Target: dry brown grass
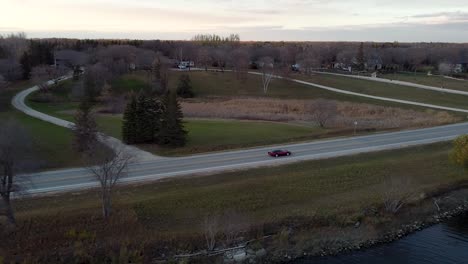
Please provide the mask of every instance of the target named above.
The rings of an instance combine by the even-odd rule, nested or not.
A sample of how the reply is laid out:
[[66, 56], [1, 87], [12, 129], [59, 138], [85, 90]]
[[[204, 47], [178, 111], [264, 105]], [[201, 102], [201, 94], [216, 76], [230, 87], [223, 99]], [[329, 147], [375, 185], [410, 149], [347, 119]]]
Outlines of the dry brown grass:
[[[240, 119], [253, 120], [282, 121], [311, 121], [311, 115], [306, 110], [306, 104], [317, 102], [317, 100], [294, 100], [259, 98], [212, 98], [210, 99], [192, 99], [182, 102], [183, 111], [186, 117], [202, 118]], [[366, 129], [370, 128], [383, 129], [432, 126], [457, 122], [460, 118], [447, 112], [442, 111], [426, 110], [425, 112], [391, 107], [378, 106], [367, 104], [335, 101], [338, 109], [338, 114], [333, 121], [329, 122], [328, 127], [333, 128], [339, 128], [352, 127], [357, 120], [359, 129]]]

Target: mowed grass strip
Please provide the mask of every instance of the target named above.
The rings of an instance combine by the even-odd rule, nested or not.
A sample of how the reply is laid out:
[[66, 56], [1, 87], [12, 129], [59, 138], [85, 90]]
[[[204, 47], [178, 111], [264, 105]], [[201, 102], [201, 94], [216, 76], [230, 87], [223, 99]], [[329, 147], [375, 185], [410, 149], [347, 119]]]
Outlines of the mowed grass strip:
[[464, 109], [468, 109], [468, 96], [452, 94], [415, 88], [413, 87], [397, 85], [357, 79], [349, 77], [344, 77], [317, 73], [308, 76], [306, 75], [293, 75], [293, 77], [314, 83], [349, 91], [371, 95], [417, 102]]
[[383, 74], [378, 77], [382, 78], [409, 82], [441, 88], [451, 89], [455, 90], [468, 91], [468, 80], [456, 80], [448, 78], [441, 76], [428, 76], [427, 74], [413, 73], [397, 73], [395, 74]]
[[[310, 139], [319, 137], [327, 133], [325, 129], [281, 123], [254, 121], [222, 120], [202, 120], [190, 119], [185, 121], [185, 127], [188, 132], [188, 141], [185, 147], [173, 149], [163, 148], [153, 145], [140, 145], [139, 147], [157, 154], [163, 155], [174, 156], [240, 148], [291, 142]], [[121, 116], [98, 116], [97, 120], [101, 131], [109, 135], [116, 137], [120, 139], [121, 135], [122, 120]]]
[[[144, 226], [144, 232], [148, 238], [153, 234], [157, 237], [170, 237], [175, 234], [185, 236], [200, 235], [203, 219], [208, 215], [221, 214], [226, 211], [232, 210], [246, 217], [252, 226], [261, 226], [299, 217], [320, 217], [345, 220], [361, 214], [364, 208], [382, 205], [382, 193], [388, 186], [383, 185], [386, 178], [398, 178], [407, 181], [406, 190], [416, 197], [445, 185], [453, 185], [467, 180], [468, 176], [463, 170], [450, 162], [448, 156], [452, 145], [446, 142], [432, 145], [331, 159], [305, 162], [282, 166], [218, 174], [204, 177], [180, 178], [139, 186], [127, 186], [118, 189], [114, 195], [116, 208], [122, 208], [130, 215], [134, 215], [138, 222]], [[76, 221], [90, 214], [100, 215], [98, 194], [91, 191], [78, 194], [70, 194], [46, 198], [28, 199], [16, 203], [20, 221], [40, 217], [44, 225], [48, 219], [54, 219], [54, 225], [63, 231], [75, 227]], [[92, 232], [101, 221], [88, 219], [85, 229]], [[33, 223], [40, 230], [41, 220]], [[43, 234], [48, 237], [54, 234]], [[55, 232], [48, 227], [49, 232]]]

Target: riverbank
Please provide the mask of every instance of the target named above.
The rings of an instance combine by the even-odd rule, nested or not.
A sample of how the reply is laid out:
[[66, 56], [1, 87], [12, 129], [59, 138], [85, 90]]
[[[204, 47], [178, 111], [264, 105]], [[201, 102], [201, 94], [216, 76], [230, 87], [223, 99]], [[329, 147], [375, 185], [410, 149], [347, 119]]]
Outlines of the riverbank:
[[[369, 238], [360, 241], [358, 240], [346, 243], [341, 243], [321, 248], [303, 248], [304, 252], [302, 254], [290, 255], [286, 255], [281, 259], [270, 259], [270, 261], [276, 262], [296, 260], [304, 259], [304, 257], [317, 257], [347, 255], [357, 251], [361, 251], [397, 241], [406, 237], [414, 233], [444, 222], [450, 219], [464, 215], [468, 213], [468, 203], [465, 197], [468, 197], [468, 189], [465, 182], [463, 189], [449, 191], [440, 193], [436, 196], [426, 197], [425, 201], [412, 205], [407, 210], [412, 213], [407, 212], [403, 213], [402, 219], [397, 220], [396, 223], [387, 223], [388, 227], [383, 227], [382, 223], [378, 225], [374, 225], [378, 234], [374, 235], [370, 235], [369, 228], [362, 229], [362, 224], [369, 224], [369, 222], [365, 223], [358, 222], [354, 225], [356, 230], [360, 230], [369, 235]], [[440, 201], [444, 199], [452, 199], [449, 203], [445, 203], [444, 208], [434, 214], [428, 213], [432, 206], [437, 207], [435, 203], [436, 200]], [[336, 233], [337, 236], [350, 235], [351, 230], [343, 231]]]

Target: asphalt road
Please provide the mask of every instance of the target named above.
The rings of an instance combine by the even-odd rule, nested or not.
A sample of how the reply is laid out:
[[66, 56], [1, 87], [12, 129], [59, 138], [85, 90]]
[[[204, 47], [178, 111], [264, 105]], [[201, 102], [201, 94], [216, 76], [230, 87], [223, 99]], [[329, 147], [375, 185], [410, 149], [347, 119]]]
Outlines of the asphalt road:
[[[293, 154], [291, 157], [273, 158], [266, 156], [271, 147], [266, 147], [244, 150], [209, 154], [178, 158], [169, 158], [146, 162], [141, 162], [130, 166], [127, 174], [122, 181], [127, 183], [131, 182], [148, 181], [200, 173], [211, 173], [229, 170], [284, 164], [298, 161], [320, 159], [376, 151], [394, 149], [418, 145], [451, 140], [460, 135], [468, 133], [468, 123], [450, 125], [416, 130], [377, 134], [366, 136], [319, 141], [308, 143], [286, 145], [273, 147], [290, 150]], [[70, 169], [40, 173], [31, 175], [30, 182], [25, 186], [28, 193], [35, 194], [78, 190], [97, 186], [97, 183], [86, 169]]]

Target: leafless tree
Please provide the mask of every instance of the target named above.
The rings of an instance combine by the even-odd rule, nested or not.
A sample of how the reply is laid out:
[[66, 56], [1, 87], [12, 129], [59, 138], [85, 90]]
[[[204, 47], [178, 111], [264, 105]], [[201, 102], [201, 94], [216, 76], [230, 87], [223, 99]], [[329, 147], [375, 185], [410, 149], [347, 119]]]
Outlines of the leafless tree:
[[298, 55], [298, 61], [300, 65], [302, 71], [307, 74], [311, 74], [313, 68], [321, 67], [320, 66], [320, 59], [319, 55], [315, 51], [310, 48], [303, 52]]
[[336, 101], [322, 99], [318, 99], [313, 101], [309, 102], [304, 106], [311, 119], [319, 125], [319, 126], [323, 128], [328, 125], [328, 123], [336, 117], [338, 113]]
[[22, 70], [21, 66], [16, 60], [12, 59], [0, 59], [0, 75], [3, 75], [4, 79], [8, 81], [14, 81], [20, 79], [22, 75]]
[[2, 75], [0, 73], [0, 89], [4, 88], [8, 86], [8, 83]]
[[32, 141], [26, 129], [21, 125], [14, 121], [10, 120], [3, 123], [0, 127], [0, 194], [3, 204], [4, 212], [10, 224], [15, 225], [16, 222], [11, 202], [11, 195], [20, 190], [19, 178], [18, 178], [17, 173], [24, 170], [30, 160], [30, 155], [32, 148]]
[[385, 179], [383, 189], [382, 195], [384, 210], [389, 213], [396, 214], [401, 209], [411, 196], [409, 188], [410, 185], [408, 179], [390, 177], [390, 178]]
[[114, 45], [106, 47], [100, 48], [96, 53], [95, 58], [96, 62], [99, 62], [103, 66], [108, 69], [114, 78], [122, 75], [129, 72], [136, 63], [137, 57], [137, 48], [133, 46], [125, 45]]
[[145, 49], [137, 49], [136, 52], [136, 68], [144, 70], [149, 69], [151, 68], [152, 64], [156, 57], [156, 53], [153, 51]]
[[18, 33], [16, 34], [11, 34], [0, 40], [2, 40], [0, 44], [0, 45], [7, 53], [7, 57], [16, 61], [20, 61], [19, 60], [21, 56], [28, 48], [29, 43], [26, 37], [26, 33]]
[[158, 94], [164, 94], [168, 91], [169, 73], [170, 64], [170, 60], [161, 53], [157, 53], [155, 58], [152, 64], [151, 72], [152, 80], [152, 87], [154, 92]]
[[245, 229], [248, 227], [249, 222], [247, 218], [243, 215], [233, 210], [228, 210], [223, 214], [222, 221], [222, 231], [224, 235], [226, 245], [228, 246], [232, 244], [238, 238], [240, 233]]
[[247, 75], [247, 71], [249, 66], [249, 61], [250, 57], [247, 49], [243, 48], [237, 48], [231, 52], [229, 60], [230, 60], [230, 63], [233, 67], [236, 74], [236, 78], [244, 81]]
[[[115, 153], [103, 155], [102, 164], [94, 166], [90, 165], [87, 166], [89, 171], [94, 175], [95, 179], [99, 182], [102, 207], [102, 211], [104, 219], [108, 219], [110, 217], [112, 208], [112, 196], [115, 187], [121, 179], [121, 178], [125, 176], [127, 172], [129, 163], [133, 161], [133, 156], [122, 148], [113, 148]], [[91, 164], [96, 158], [97, 152], [94, 152], [88, 156], [88, 164]]]
[[198, 50], [198, 54], [197, 56], [198, 60], [198, 64], [204, 67], [205, 71], [207, 71], [209, 66], [212, 64], [212, 58], [210, 54], [210, 51], [208, 47], [203, 47]]
[[259, 60], [258, 65], [261, 69], [262, 75], [262, 80], [263, 90], [264, 94], [267, 94], [272, 78], [273, 80], [274, 72], [274, 62], [273, 58], [269, 57], [263, 57]]
[[220, 229], [219, 216], [215, 215], [209, 215], [205, 217], [203, 224], [204, 235], [205, 237], [207, 248], [210, 251], [214, 250], [216, 245], [216, 239], [220, 231]]
[[223, 73], [225, 68], [227, 59], [228, 53], [225, 47], [223, 45], [222, 47], [218, 47], [218, 48], [214, 50], [213, 55], [214, 58], [218, 68], [220, 68]]
[[83, 82], [84, 89], [84, 93], [88, 98], [88, 100], [93, 101], [100, 95], [104, 86], [112, 80], [112, 74], [102, 63], [98, 63], [87, 67], [84, 77], [84, 84]]
[[451, 73], [452, 69], [453, 68], [451, 64], [447, 63], [440, 63], [438, 67], [439, 73], [443, 75], [447, 75]]
[[49, 85], [46, 83], [50, 80], [52, 80], [58, 78], [63, 72], [51, 66], [45, 65], [41, 65], [34, 67], [31, 72], [31, 78], [35, 84], [36, 83], [39, 86], [40, 90], [44, 92], [48, 91]]
[[88, 153], [93, 150], [96, 145], [97, 141], [97, 126], [92, 106], [92, 103], [88, 101], [83, 97], [80, 105], [75, 114], [75, 123], [72, 129], [74, 135], [73, 146], [76, 151], [80, 153]]
[[60, 60], [64, 62], [65, 66], [69, 68], [69, 69], [73, 69], [77, 66], [84, 66], [87, 62], [89, 58], [88, 59], [88, 54], [78, 51], [66, 49], [67, 50], [60, 50], [55, 52], [54, 55], [56, 60]]

